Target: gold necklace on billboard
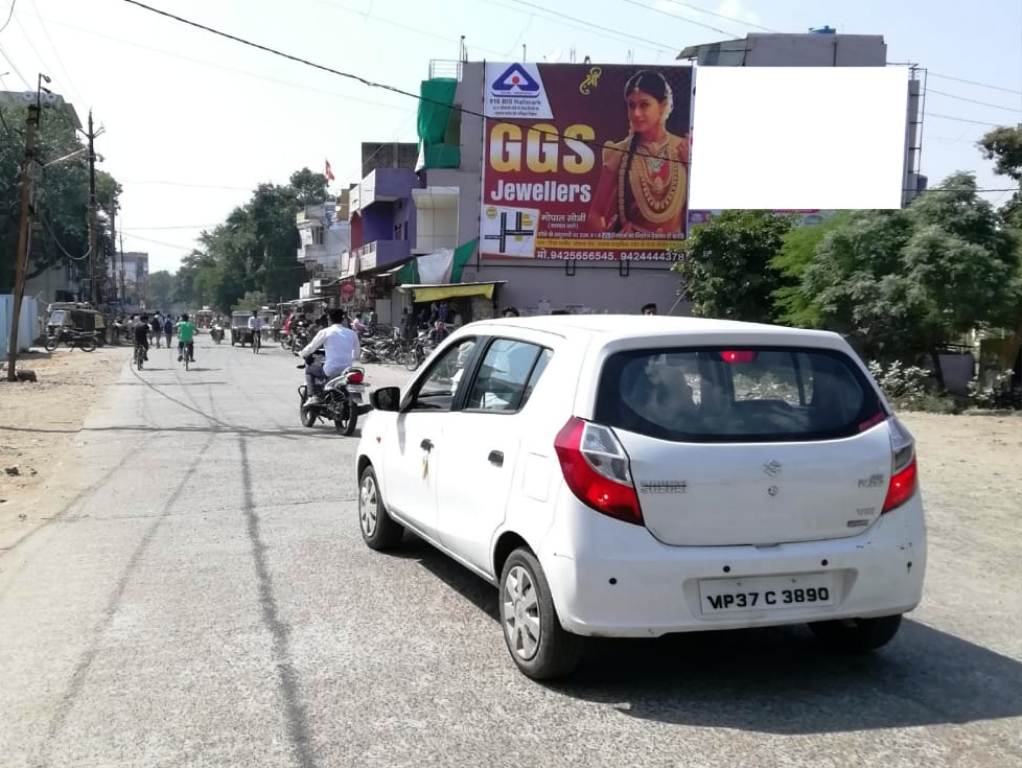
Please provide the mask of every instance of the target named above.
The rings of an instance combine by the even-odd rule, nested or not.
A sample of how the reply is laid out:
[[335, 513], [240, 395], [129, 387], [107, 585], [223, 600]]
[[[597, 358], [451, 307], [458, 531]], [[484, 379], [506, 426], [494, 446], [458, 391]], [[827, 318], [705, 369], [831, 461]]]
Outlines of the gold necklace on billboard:
[[664, 224], [676, 218], [680, 213], [684, 203], [683, 195], [679, 194], [684, 182], [684, 170], [680, 162], [671, 162], [670, 137], [666, 137], [660, 142], [652, 142], [640, 145], [641, 157], [633, 164], [629, 179], [639, 212], [646, 221], [656, 224]]

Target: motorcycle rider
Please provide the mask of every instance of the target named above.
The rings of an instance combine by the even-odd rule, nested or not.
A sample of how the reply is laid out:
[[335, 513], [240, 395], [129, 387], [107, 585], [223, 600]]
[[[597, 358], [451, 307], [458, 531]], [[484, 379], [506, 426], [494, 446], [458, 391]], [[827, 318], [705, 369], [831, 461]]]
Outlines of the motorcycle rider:
[[329, 314], [330, 325], [317, 333], [310, 343], [299, 352], [300, 356], [307, 359], [322, 347], [326, 353], [325, 360], [307, 363], [305, 371], [307, 390], [310, 396], [306, 404], [315, 405], [321, 402], [315, 393], [315, 379], [325, 377], [329, 379], [340, 374], [359, 358], [360, 348], [358, 334], [344, 326], [345, 312], [340, 309], [330, 309]]

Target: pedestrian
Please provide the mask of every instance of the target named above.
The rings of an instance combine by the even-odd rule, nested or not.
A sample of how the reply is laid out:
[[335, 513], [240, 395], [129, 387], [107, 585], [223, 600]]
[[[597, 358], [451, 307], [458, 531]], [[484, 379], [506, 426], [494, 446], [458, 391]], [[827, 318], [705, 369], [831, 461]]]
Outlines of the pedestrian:
[[172, 316], [168, 313], [163, 322], [163, 332], [165, 337], [167, 349], [171, 349], [172, 337], [175, 327], [174, 321], [172, 320]]
[[641, 314], [646, 315], [657, 315], [657, 307], [656, 303], [648, 303], [643, 305], [641, 310]]
[[439, 304], [438, 309], [438, 318], [439, 322], [446, 324], [447, 322], [449, 310], [447, 301], [444, 301]]
[[408, 340], [415, 338], [415, 316], [409, 308], [405, 307], [401, 312], [401, 331]]
[[155, 343], [156, 347], [160, 349], [160, 341], [162, 333], [162, 322], [158, 313], [153, 316], [151, 323], [151, 338]]

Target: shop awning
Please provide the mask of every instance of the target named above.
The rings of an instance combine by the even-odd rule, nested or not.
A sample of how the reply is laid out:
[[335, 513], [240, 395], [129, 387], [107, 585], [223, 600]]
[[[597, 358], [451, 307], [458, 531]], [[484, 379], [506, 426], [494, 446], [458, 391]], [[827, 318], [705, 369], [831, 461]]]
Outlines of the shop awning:
[[496, 286], [503, 285], [507, 281], [491, 281], [489, 282], [441, 284], [419, 284], [403, 285], [399, 287], [400, 292], [413, 292], [413, 302], [418, 303], [438, 301], [453, 298], [479, 296], [489, 299], [493, 298]]

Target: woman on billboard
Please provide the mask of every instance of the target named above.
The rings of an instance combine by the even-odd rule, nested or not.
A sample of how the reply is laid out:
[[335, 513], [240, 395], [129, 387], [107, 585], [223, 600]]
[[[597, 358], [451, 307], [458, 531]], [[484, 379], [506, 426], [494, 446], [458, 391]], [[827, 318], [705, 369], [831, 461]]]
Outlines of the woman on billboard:
[[686, 212], [689, 147], [688, 137], [671, 134], [665, 126], [673, 108], [673, 95], [668, 81], [658, 72], [640, 69], [627, 82], [624, 90], [630, 133], [621, 142], [607, 142], [602, 153], [603, 167], [587, 220], [588, 229], [595, 232], [648, 233], [683, 233]]

